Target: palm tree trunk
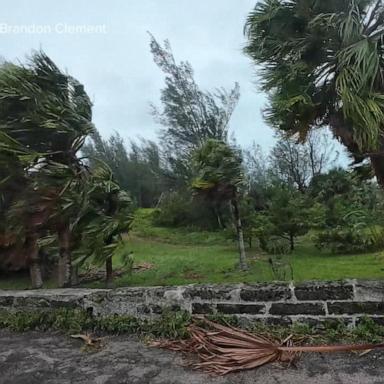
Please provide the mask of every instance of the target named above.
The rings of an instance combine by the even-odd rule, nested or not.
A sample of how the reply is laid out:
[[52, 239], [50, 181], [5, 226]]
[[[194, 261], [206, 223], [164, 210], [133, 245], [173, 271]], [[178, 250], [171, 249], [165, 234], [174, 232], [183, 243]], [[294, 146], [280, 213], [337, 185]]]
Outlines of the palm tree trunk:
[[59, 287], [67, 287], [71, 286], [71, 262], [70, 239], [70, 229], [68, 224], [59, 227], [58, 233], [59, 249], [58, 275], [58, 283]]
[[113, 271], [112, 260], [112, 256], [111, 256], [106, 259], [106, 284], [107, 288], [113, 288]]
[[377, 179], [378, 184], [383, 188], [384, 188], [384, 154], [383, 152], [383, 156], [371, 156], [370, 158], [373, 170]]
[[232, 210], [235, 223], [238, 241], [239, 255], [239, 265], [241, 270], [247, 270], [248, 268], [245, 251], [244, 239], [241, 220], [239, 211], [237, 198], [235, 197], [231, 202], [233, 209], [234, 210]]
[[222, 220], [220, 210], [218, 206], [214, 203], [212, 203], [211, 208], [212, 208], [212, 212], [215, 217], [216, 218], [219, 229], [224, 229], [223, 221]]
[[[347, 147], [348, 151], [354, 154], [355, 160], [363, 160], [368, 156], [364, 155], [359, 155], [359, 149], [353, 137], [353, 128], [351, 124], [346, 121], [341, 112], [337, 113], [332, 115], [330, 118], [329, 124], [331, 128], [334, 135]], [[380, 149], [376, 154], [369, 156], [375, 176], [376, 176], [378, 184], [384, 189], [384, 143], [381, 142]]]
[[39, 255], [39, 250], [37, 242], [37, 235], [38, 234], [34, 233], [27, 236], [26, 242], [26, 246], [29, 257], [30, 262], [29, 263], [29, 268], [31, 281], [32, 289], [37, 289], [41, 288], [43, 284], [41, 270]]

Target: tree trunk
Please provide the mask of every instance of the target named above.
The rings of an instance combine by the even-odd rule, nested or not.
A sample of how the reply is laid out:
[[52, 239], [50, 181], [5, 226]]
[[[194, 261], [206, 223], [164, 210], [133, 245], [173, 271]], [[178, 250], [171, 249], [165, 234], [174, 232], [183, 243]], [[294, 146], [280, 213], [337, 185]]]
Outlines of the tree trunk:
[[[114, 255], [111, 255], [106, 258], [105, 262], [106, 268], [106, 284], [107, 288], [112, 288], [113, 286], [113, 273], [112, 256]], [[108, 208], [105, 213], [109, 216], [114, 216], [116, 213], [118, 208], [117, 201], [118, 203], [117, 195], [113, 193], [112, 194], [110, 193], [107, 198], [108, 204]], [[104, 240], [105, 245], [109, 245], [113, 243], [113, 234], [111, 234], [106, 238]]]
[[78, 265], [74, 265], [76, 266], [72, 266], [71, 277], [71, 285], [77, 285], [79, 284]]
[[224, 227], [222, 221], [221, 216], [219, 212], [220, 211], [215, 211], [217, 212], [216, 215], [218, 224], [220, 229], [224, 229]]
[[111, 256], [106, 259], [106, 284], [107, 288], [113, 288], [113, 271], [112, 260], [112, 256]]
[[224, 229], [225, 227], [223, 223], [222, 217], [221, 214], [220, 207], [214, 203], [213, 203], [212, 207], [213, 211], [213, 213], [215, 216], [217, 220], [218, 225], [220, 229]]
[[294, 237], [291, 233], [289, 236], [290, 236], [290, 250], [293, 251], [294, 249]]
[[29, 268], [31, 281], [32, 289], [37, 289], [41, 288], [43, 284], [41, 270], [39, 255], [39, 251], [37, 241], [37, 233], [28, 235], [26, 240], [27, 250], [29, 258]]
[[241, 220], [238, 207], [238, 202], [236, 198], [234, 198], [231, 202], [233, 209], [233, 215], [235, 223], [238, 241], [239, 255], [239, 265], [241, 270], [247, 270], [248, 268], [245, 251], [244, 240]]
[[345, 145], [350, 153], [352, 153], [356, 161], [361, 161], [368, 157], [370, 158], [371, 164], [378, 183], [384, 189], [384, 143], [381, 142], [379, 151], [376, 154], [368, 156], [363, 154], [359, 154], [359, 149], [353, 137], [353, 128], [350, 123], [346, 122], [341, 112], [332, 115], [329, 122], [332, 131], [335, 136]]
[[60, 227], [58, 231], [59, 251], [58, 274], [58, 283], [59, 287], [67, 287], [71, 286], [71, 261], [70, 238], [70, 229], [68, 224], [67, 224]]
[[384, 188], [384, 154], [383, 152], [383, 156], [371, 156], [370, 158], [373, 170], [377, 179], [378, 184], [383, 188]]

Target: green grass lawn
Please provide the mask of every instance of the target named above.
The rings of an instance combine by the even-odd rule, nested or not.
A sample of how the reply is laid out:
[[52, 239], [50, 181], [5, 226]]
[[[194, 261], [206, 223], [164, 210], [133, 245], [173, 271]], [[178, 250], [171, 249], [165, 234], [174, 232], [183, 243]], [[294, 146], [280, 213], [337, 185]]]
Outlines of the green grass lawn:
[[[141, 285], [172, 285], [194, 283], [206, 283], [257, 282], [270, 281], [275, 279], [268, 260], [268, 256], [256, 249], [248, 249], [247, 253], [249, 260], [249, 270], [245, 272], [240, 272], [237, 265], [238, 255], [236, 245], [221, 234], [216, 232], [199, 232], [183, 229], [174, 229], [155, 227], [150, 224], [151, 210], [139, 210], [136, 217], [132, 235], [127, 237], [125, 245], [120, 253], [133, 252], [133, 257], [136, 264], [145, 262], [153, 265], [152, 269], [125, 275], [115, 280], [117, 286]], [[296, 250], [291, 254], [291, 263], [295, 281], [316, 280], [336, 280], [348, 278], [360, 278], [367, 279], [384, 278], [384, 253], [371, 253], [355, 255], [336, 255], [318, 250], [311, 241], [311, 234], [297, 240]], [[119, 254], [115, 259], [116, 266], [120, 265]]]
[[[126, 240], [126, 244], [122, 252], [132, 251], [135, 264], [146, 262], [153, 265], [152, 269], [125, 275], [115, 280], [117, 286], [143, 285], [172, 285], [194, 283], [200, 283], [261, 282], [274, 280], [274, 276], [268, 262], [268, 256], [264, 255], [256, 250], [247, 250], [250, 268], [245, 272], [239, 271], [237, 267], [237, 250], [235, 246], [225, 245], [198, 245], [169, 244], [161, 241], [132, 237]], [[335, 280], [347, 278], [384, 278], [384, 254], [336, 255], [321, 252], [311, 245], [309, 239], [303, 238], [291, 256], [291, 262], [295, 281], [314, 280]], [[119, 257], [116, 257], [116, 267], [120, 264]]]
[[[150, 211], [141, 210], [134, 226], [132, 234], [126, 237], [124, 244], [118, 252], [114, 259], [115, 267], [120, 267], [122, 263], [122, 256], [128, 252], [132, 252], [135, 265], [148, 262], [152, 265], [151, 269], [129, 273], [115, 279], [116, 286], [132, 286], [173, 285], [195, 283], [224, 283], [245, 282], [249, 283], [275, 280], [267, 256], [255, 248], [247, 250], [250, 269], [245, 272], [239, 271], [237, 265], [238, 256], [236, 244], [224, 237], [222, 233], [214, 232], [198, 232], [193, 230], [161, 228], [150, 225], [149, 215]], [[310, 234], [297, 241], [296, 249], [291, 256], [291, 263], [295, 281], [316, 280], [337, 280], [347, 278], [380, 279], [384, 278], [384, 252], [353, 255], [334, 255], [330, 253], [320, 251], [313, 246]], [[0, 288], [9, 289], [23, 289], [29, 286], [29, 277], [25, 275], [18, 278], [0, 276]], [[93, 287], [103, 287], [103, 281], [87, 285]], [[46, 287], [53, 287], [54, 283], [48, 280]]]

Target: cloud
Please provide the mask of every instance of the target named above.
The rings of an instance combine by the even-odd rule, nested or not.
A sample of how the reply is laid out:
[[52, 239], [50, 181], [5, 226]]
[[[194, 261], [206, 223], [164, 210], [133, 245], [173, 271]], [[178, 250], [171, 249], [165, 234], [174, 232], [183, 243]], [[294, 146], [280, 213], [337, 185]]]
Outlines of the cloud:
[[261, 112], [266, 102], [265, 96], [257, 90], [254, 66], [242, 52], [244, 44], [243, 27], [246, 16], [254, 6], [255, 0], [116, 0], [112, 1], [98, 0], [69, 0], [57, 2], [52, 7], [52, 0], [20, 0], [9, 2], [3, 7], [0, 22], [10, 24], [48, 24], [65, 23], [71, 25], [106, 25], [106, 33], [84, 34], [53, 33], [43, 34], [1, 34], [2, 54], [7, 59], [21, 59], [33, 49], [43, 48], [56, 63], [81, 81], [94, 102], [94, 121], [101, 133], [106, 136], [117, 130], [126, 140], [141, 136], [154, 139], [159, 128], [149, 113], [149, 102], [159, 103], [160, 88], [164, 85], [163, 75], [153, 62], [149, 49], [149, 39], [147, 31], [151, 31], [158, 40], [169, 39], [177, 60], [188, 60], [194, 68], [197, 81], [203, 89], [211, 90], [218, 86], [232, 87], [237, 80], [241, 88], [241, 99], [231, 121], [231, 129], [240, 145], [247, 145], [254, 141], [267, 149], [274, 143], [274, 133], [263, 121]]

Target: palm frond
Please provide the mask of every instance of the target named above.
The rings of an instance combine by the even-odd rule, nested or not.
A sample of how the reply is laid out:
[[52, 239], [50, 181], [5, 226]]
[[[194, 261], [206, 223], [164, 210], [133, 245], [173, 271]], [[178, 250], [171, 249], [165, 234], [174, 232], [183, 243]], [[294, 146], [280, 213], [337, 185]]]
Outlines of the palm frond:
[[163, 341], [152, 342], [152, 346], [198, 355], [199, 361], [190, 363], [191, 367], [216, 375], [222, 375], [243, 370], [253, 369], [272, 362], [281, 362], [292, 363], [302, 352], [341, 352], [384, 348], [384, 343], [378, 344], [334, 345], [306, 346], [294, 346], [290, 337], [282, 341], [271, 339], [229, 326], [225, 326], [205, 319], [197, 319], [188, 329], [190, 336], [188, 340]]

